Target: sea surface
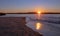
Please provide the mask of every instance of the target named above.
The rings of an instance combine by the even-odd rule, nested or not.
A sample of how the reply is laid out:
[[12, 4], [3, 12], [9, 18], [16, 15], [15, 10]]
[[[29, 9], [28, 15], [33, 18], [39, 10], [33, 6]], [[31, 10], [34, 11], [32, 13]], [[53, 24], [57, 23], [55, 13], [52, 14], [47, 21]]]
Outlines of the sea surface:
[[[26, 26], [27, 26], [33, 30], [40, 33], [41, 34], [43, 34], [45, 36], [60, 36], [60, 14], [39, 14], [41, 15], [35, 14], [7, 14], [3, 16], [0, 16], [1, 17], [26, 17]], [[36, 24], [39, 23], [41, 24], [41, 26], [39, 30], [36, 29]]]

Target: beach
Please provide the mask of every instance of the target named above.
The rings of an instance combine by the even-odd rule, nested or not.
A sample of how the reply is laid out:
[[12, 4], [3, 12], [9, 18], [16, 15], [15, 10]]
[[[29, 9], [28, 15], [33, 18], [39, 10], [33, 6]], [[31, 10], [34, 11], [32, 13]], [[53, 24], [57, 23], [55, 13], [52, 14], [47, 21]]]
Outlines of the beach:
[[0, 36], [30, 36], [28, 35], [33, 36], [41, 36], [41, 34], [37, 33], [39, 32], [34, 31], [30, 28], [25, 25], [26, 24], [26, 20], [25, 17], [0, 17]]

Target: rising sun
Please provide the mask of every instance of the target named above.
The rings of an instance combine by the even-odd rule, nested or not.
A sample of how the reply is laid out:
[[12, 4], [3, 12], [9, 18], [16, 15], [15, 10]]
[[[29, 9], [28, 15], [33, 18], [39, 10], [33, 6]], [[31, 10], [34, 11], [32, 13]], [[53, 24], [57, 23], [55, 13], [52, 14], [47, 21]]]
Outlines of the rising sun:
[[40, 11], [36, 12], [39, 14], [42, 12]]

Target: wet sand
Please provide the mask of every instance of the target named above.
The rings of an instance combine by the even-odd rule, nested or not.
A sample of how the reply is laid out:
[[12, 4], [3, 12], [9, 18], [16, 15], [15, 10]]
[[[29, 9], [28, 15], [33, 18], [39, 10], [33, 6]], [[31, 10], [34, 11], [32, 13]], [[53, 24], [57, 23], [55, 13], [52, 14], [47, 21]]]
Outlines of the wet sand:
[[33, 30], [25, 25], [26, 24], [25, 19], [25, 17], [0, 17], [0, 36], [43, 36], [37, 32], [33, 31]]

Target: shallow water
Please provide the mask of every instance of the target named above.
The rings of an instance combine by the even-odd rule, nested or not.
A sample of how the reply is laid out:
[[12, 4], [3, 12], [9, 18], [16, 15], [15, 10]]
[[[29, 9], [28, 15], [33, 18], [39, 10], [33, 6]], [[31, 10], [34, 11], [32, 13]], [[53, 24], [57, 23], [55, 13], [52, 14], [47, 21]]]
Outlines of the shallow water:
[[[40, 33], [44, 35], [45, 36], [60, 36], [60, 14], [41, 14], [41, 16], [39, 18], [37, 14], [7, 14], [3, 16], [0, 16], [1, 17], [26, 17], [26, 23], [27, 21], [26, 26], [27, 26], [35, 31]], [[41, 28], [38, 30], [37, 30], [35, 25], [37, 24], [35, 23], [40, 23], [41, 24]], [[36, 19], [41, 18], [38, 20]]]

